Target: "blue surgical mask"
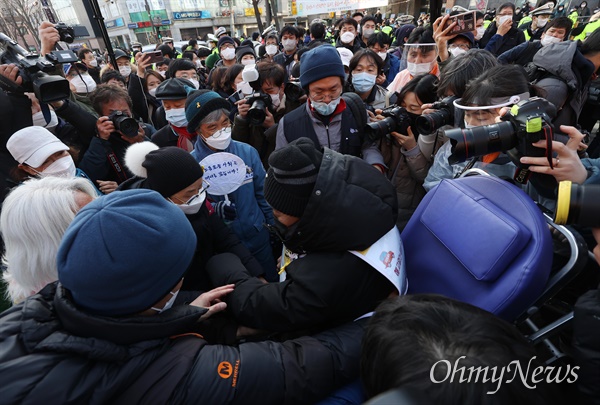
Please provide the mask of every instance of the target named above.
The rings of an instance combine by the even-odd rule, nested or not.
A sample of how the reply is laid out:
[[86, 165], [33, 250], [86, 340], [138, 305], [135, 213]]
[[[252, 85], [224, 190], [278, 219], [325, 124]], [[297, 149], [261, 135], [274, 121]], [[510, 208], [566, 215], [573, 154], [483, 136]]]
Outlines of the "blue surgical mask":
[[186, 127], [188, 123], [186, 117], [184, 108], [175, 108], [177, 109], [172, 109], [165, 111], [166, 118], [168, 122], [172, 125], [176, 127]]
[[339, 103], [341, 98], [339, 96], [337, 99], [333, 99], [330, 103], [320, 102], [311, 101], [312, 106], [316, 112], [323, 116], [328, 116], [332, 114], [333, 114]]
[[352, 83], [356, 91], [360, 93], [364, 93], [371, 90], [375, 84], [377, 76], [366, 72], [360, 72], [362, 73], [352, 74]]

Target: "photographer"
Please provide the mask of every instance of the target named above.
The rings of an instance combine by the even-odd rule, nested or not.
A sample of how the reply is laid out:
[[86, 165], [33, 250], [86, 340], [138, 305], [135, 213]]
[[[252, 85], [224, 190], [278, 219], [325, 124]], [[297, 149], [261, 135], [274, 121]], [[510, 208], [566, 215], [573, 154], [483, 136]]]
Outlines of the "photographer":
[[[126, 91], [116, 86], [108, 85], [100, 85], [93, 95], [93, 104], [94, 108], [100, 116], [96, 124], [96, 135], [92, 140], [89, 147], [80, 164], [80, 168], [87, 173], [94, 182], [101, 180], [112, 180], [119, 184], [128, 179], [132, 175], [123, 164], [123, 158], [127, 147], [131, 144], [148, 140], [154, 131], [153, 127], [137, 123], [137, 129], [129, 128], [132, 132], [123, 133], [124, 127], [120, 124], [121, 130], [116, 129], [115, 121], [123, 123], [123, 118], [132, 117], [132, 101]], [[128, 125], [132, 122], [125, 121]], [[115, 116], [119, 112], [123, 114]]]
[[[531, 96], [529, 84], [520, 66], [504, 65], [492, 68], [469, 82], [462, 98], [454, 102], [455, 108], [464, 109], [464, 120], [465, 128], [471, 128], [495, 123], [500, 114], [500, 107], [509, 107], [519, 101], [526, 100]], [[452, 153], [452, 143], [448, 140], [435, 156], [434, 162], [424, 182], [424, 187], [428, 192], [443, 179], [451, 179], [460, 175], [467, 166], [466, 162], [450, 164], [448, 160]], [[516, 168], [507, 155], [501, 152], [495, 152], [475, 159], [473, 167], [481, 169], [498, 177], [512, 179]]]
[[254, 147], [258, 152], [264, 167], [268, 167], [268, 158], [275, 148], [276, 129], [276, 125], [285, 114], [295, 109], [300, 105], [300, 101], [292, 101], [287, 98], [285, 92], [285, 82], [286, 74], [283, 68], [278, 64], [271, 62], [261, 62], [256, 66], [258, 73], [258, 91], [269, 96], [271, 100], [270, 107], [266, 108], [265, 113], [265, 119], [262, 125], [251, 125], [247, 117], [251, 105], [246, 98], [241, 100], [237, 103], [238, 113], [235, 117], [232, 132], [232, 139], [246, 143]]

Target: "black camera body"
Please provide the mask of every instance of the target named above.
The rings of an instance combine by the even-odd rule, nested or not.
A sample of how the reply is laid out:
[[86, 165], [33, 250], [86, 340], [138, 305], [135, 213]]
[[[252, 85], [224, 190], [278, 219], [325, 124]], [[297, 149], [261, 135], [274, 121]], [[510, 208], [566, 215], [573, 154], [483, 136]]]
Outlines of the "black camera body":
[[421, 134], [432, 134], [444, 125], [454, 125], [455, 110], [454, 101], [459, 97], [451, 96], [432, 104], [432, 109], [437, 110], [430, 114], [422, 115], [417, 118], [415, 124], [417, 131]]
[[306, 94], [299, 81], [288, 81], [285, 85], [284, 89], [284, 93], [286, 97], [286, 99], [293, 103], [298, 102], [302, 97], [306, 95]]
[[247, 118], [250, 125], [258, 126], [263, 124], [266, 117], [267, 108], [271, 108], [272, 102], [270, 95], [261, 92], [257, 92], [248, 96], [246, 103], [251, 106], [247, 113]]
[[385, 117], [385, 118], [379, 121], [373, 122], [367, 124], [364, 131], [366, 139], [369, 143], [373, 143], [386, 136], [388, 136], [392, 132], [398, 132], [405, 135], [408, 134], [408, 128], [413, 124], [413, 120], [411, 116], [404, 107], [393, 106], [382, 110], [381, 115]]
[[22, 84], [18, 85], [0, 75], [0, 86], [7, 91], [16, 92], [34, 92], [39, 101], [43, 103], [48, 103], [68, 98], [70, 94], [70, 89], [69, 82], [62, 76], [48, 74], [54, 71], [57, 63], [72, 63], [77, 61], [77, 57], [71, 50], [56, 51], [52, 52], [44, 57], [34, 53], [29, 52], [23, 48], [14, 40], [0, 32], [0, 46], [3, 50], [0, 59], [0, 64], [15, 64], [19, 69], [19, 74], [22, 78]]
[[138, 121], [121, 111], [113, 111], [108, 118], [114, 123], [115, 129], [119, 131], [129, 138], [133, 138], [137, 136], [139, 128], [139, 124]]
[[62, 22], [58, 22], [54, 27], [57, 29], [60, 36], [60, 41], [62, 41], [68, 43], [73, 43], [75, 36], [74, 28], [71, 26], [69, 26]]

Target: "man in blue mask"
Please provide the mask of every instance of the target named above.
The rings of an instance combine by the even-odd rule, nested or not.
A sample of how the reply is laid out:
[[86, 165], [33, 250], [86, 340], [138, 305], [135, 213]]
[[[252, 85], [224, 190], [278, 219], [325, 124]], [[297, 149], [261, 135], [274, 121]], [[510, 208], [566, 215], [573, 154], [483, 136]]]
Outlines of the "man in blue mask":
[[[328, 45], [323, 45], [302, 54], [300, 65], [300, 83], [308, 97], [306, 104], [301, 106], [289, 113], [280, 121], [277, 129], [276, 150], [301, 137], [309, 137], [317, 147], [327, 147], [341, 153], [361, 157], [366, 161], [383, 171], [384, 167], [382, 155], [375, 146], [364, 143], [362, 137], [362, 128], [364, 123], [361, 123], [357, 113], [353, 114], [352, 109], [364, 108], [362, 101], [356, 102], [352, 99], [346, 99], [342, 98], [345, 76], [344, 66], [336, 49]], [[355, 104], [353, 107], [349, 103]]]

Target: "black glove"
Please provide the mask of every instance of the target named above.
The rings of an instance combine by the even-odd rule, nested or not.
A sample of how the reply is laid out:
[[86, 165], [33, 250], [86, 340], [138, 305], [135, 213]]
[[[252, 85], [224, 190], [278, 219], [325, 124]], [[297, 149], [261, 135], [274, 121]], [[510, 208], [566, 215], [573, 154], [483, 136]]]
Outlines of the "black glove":
[[218, 216], [225, 220], [232, 221], [236, 219], [237, 215], [235, 204], [228, 201], [220, 201], [214, 204], [213, 205], [213, 209], [214, 208]]

